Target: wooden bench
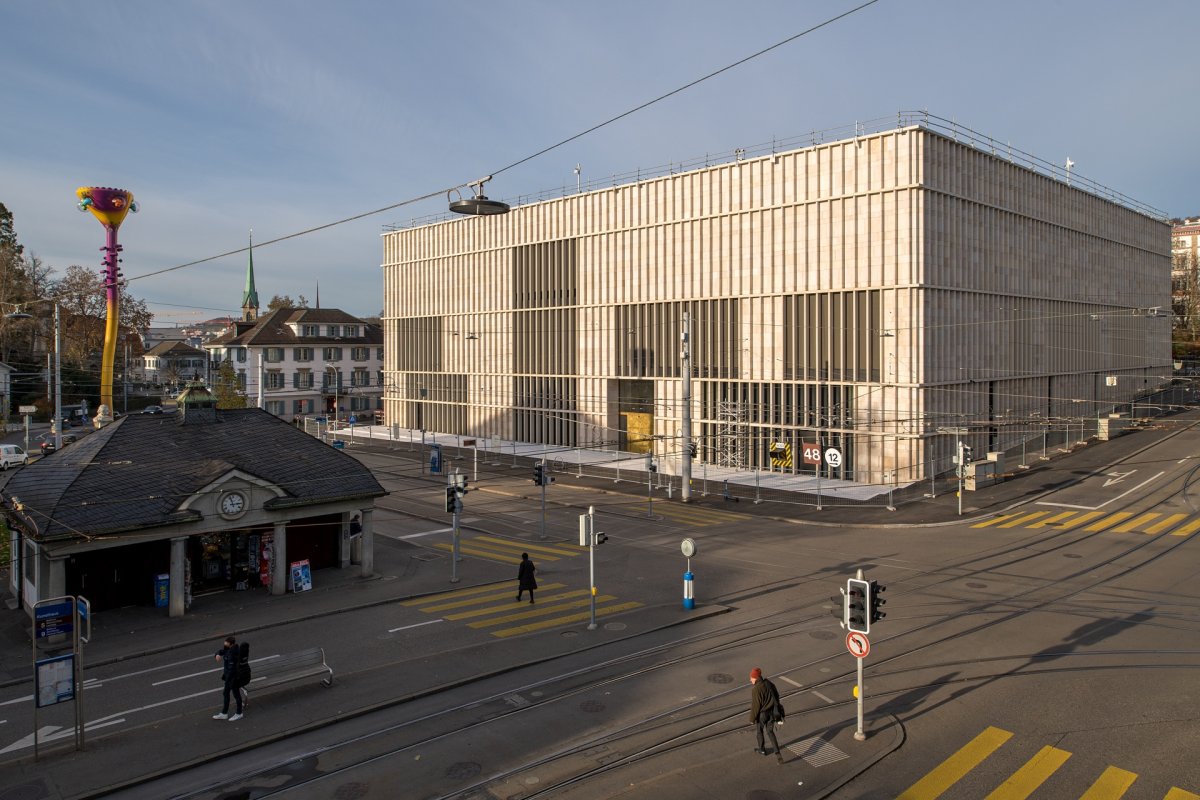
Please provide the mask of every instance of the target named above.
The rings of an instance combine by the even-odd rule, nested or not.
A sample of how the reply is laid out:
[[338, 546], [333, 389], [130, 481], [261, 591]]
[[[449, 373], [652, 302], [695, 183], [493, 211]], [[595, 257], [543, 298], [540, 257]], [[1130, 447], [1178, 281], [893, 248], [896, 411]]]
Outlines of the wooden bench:
[[252, 678], [248, 688], [253, 690], [265, 688], [309, 677], [325, 676], [321, 682], [327, 689], [333, 685], [333, 671], [326, 663], [323, 648], [314, 648], [290, 654], [285, 654], [258, 662], [252, 662]]

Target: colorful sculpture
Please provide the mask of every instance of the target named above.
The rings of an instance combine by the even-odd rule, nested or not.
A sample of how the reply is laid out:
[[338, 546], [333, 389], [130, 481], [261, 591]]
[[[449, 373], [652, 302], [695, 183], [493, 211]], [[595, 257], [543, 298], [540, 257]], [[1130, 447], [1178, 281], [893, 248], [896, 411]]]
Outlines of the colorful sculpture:
[[112, 421], [113, 393], [113, 378], [117, 340], [119, 335], [119, 314], [120, 304], [119, 291], [121, 279], [118, 254], [123, 249], [117, 240], [117, 230], [129, 212], [137, 212], [138, 208], [131, 191], [105, 187], [79, 187], [76, 191], [80, 211], [89, 211], [99, 220], [106, 230], [106, 238], [104, 264], [107, 320], [102, 358], [100, 407], [94, 421], [97, 427]]

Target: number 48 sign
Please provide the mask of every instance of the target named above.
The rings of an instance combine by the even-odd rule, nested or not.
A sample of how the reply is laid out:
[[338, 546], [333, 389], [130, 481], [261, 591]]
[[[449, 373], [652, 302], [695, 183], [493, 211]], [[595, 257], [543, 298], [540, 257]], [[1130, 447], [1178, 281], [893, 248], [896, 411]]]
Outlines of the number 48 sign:
[[822, 457], [820, 445], [816, 443], [805, 442], [803, 445], [803, 462], [808, 465], [820, 465], [822, 462]]

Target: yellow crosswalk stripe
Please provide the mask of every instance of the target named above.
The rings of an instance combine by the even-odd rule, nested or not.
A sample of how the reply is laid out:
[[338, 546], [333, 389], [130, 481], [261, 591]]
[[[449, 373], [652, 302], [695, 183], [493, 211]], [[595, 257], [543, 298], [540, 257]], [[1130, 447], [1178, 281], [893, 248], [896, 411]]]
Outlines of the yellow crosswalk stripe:
[[[590, 608], [589, 610], [575, 614], [509, 629], [491, 632], [494, 637], [506, 637], [535, 631], [570, 623], [590, 620]], [[641, 602], [630, 602], [596, 609], [596, 618], [630, 610], [642, 606]]]
[[1001, 528], [1011, 528], [1023, 525], [1045, 515], [1050, 512], [1040, 511], [1023, 515], [996, 527]]
[[726, 522], [740, 521], [746, 516], [723, 511], [698, 507], [682, 507], [671, 505], [660, 505], [655, 509], [659, 514], [677, 521], [690, 523], [698, 526], [722, 524]]
[[1187, 515], [1182, 513], [1176, 513], [1166, 517], [1144, 531], [1148, 534], [1156, 534], [1168, 529], [1187, 517]]
[[[447, 621], [457, 621], [499, 613], [514, 609], [513, 593], [509, 590], [505, 595], [505, 603], [498, 605], [491, 605], [487, 607], [451, 614], [444, 617]], [[538, 603], [551, 603], [563, 600], [590, 595], [589, 590], [584, 589], [571, 590], [551, 595], [544, 595], [545, 586], [538, 590]]]
[[[506, 623], [552, 615], [567, 609], [590, 605], [590, 596], [579, 600], [564, 602], [549, 606], [538, 607], [532, 610], [515, 613], [488, 620], [484, 620], [468, 623], [468, 627], [479, 629]], [[601, 595], [596, 598], [597, 603], [612, 601], [618, 598], [610, 595]]]
[[1063, 512], [1039, 521], [1034, 524], [1027, 526], [1032, 529], [1037, 529], [1056, 522], [1059, 522], [1077, 513], [1073, 511], [1069, 511], [1067, 512]]
[[507, 547], [511, 547], [517, 552], [526, 552], [533, 554], [544, 553], [551, 556], [568, 557], [578, 556], [587, 550], [574, 546], [544, 545], [513, 541], [485, 535], [479, 535], [471, 539], [472, 542], [488, 542]]
[[985, 798], [985, 800], [1023, 800], [1028, 797], [1064, 763], [1070, 758], [1072, 753], [1046, 745], [1032, 758]]
[[[519, 564], [521, 560], [517, 555], [510, 556], [473, 547], [466, 543], [461, 543], [459, 549], [462, 554], [472, 555], [512, 564]], [[452, 552], [453, 548], [451, 544], [445, 543], [436, 543], [431, 546], [442, 551]]]
[[1132, 516], [1132, 512], [1115, 512], [1086, 527], [1083, 530], [1090, 532], [1097, 532], [1102, 531]]
[[1102, 516], [1104, 512], [1099, 512], [1093, 511], [1080, 514], [1078, 516], [1063, 522], [1059, 527], [1060, 530], [1070, 530], [1088, 521], [1096, 518]]
[[1114, 532], [1125, 533], [1132, 532], [1138, 529], [1145, 524], [1162, 515], [1158, 512], [1148, 512], [1113, 529]]
[[1080, 800], [1119, 800], [1138, 777], [1137, 774], [1109, 765], [1104, 772], [1081, 797]]
[[992, 526], [1004, 521], [1012, 518], [1014, 515], [1002, 514], [971, 526], [973, 528], [984, 528]]
[[[476, 538], [461, 540], [460, 545], [460, 550], [464, 547], [470, 547], [477, 553], [486, 553], [500, 559], [517, 558], [518, 564], [520, 560], [518, 554], [526, 551], [519, 546], [508, 548], [486, 541], [481, 542]], [[562, 556], [552, 556], [545, 554], [535, 554], [540, 562], [553, 562], [559, 560]]]
[[488, 585], [471, 587], [414, 598], [400, 602], [399, 605], [410, 607], [419, 606], [426, 603], [439, 602], [449, 598], [455, 598], [497, 591], [497, 587], [493, 584]]
[[[433, 613], [485, 603], [495, 603], [504, 599], [513, 597], [513, 588], [507, 587], [499, 588], [492, 586], [493, 592], [486, 594], [480, 594], [463, 599], [456, 599], [443, 603], [422, 607], [421, 610], [429, 613]], [[564, 588], [564, 584], [549, 584], [541, 588], [548, 589]], [[507, 603], [513, 603], [510, 598]]]
[[1195, 794], [1188, 791], [1183, 790], [1176, 787], [1172, 787], [1165, 796], [1163, 800], [1200, 800], [1200, 795]]
[[928, 773], [915, 784], [899, 796], [898, 800], [935, 800], [1012, 737], [1013, 733], [990, 726]]
[[1188, 535], [1200, 528], [1200, 516], [1192, 521], [1171, 532], [1171, 536], [1183, 536]]

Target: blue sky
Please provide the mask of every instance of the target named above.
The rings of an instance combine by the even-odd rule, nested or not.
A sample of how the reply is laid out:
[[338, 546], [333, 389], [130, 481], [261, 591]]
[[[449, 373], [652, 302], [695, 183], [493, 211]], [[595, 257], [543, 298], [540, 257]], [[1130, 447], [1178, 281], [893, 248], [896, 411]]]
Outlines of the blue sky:
[[[76, 211], [74, 189], [83, 184], [132, 189], [142, 209], [120, 229], [129, 291], [151, 303], [159, 324], [184, 323], [238, 311], [246, 261], [244, 254], [147, 278], [141, 275], [244, 247], [250, 227], [259, 242], [414, 198], [480, 177], [851, 8], [863, 1], [755, 2], [611, 0], [601, 3], [512, 0], [504, 3], [257, 0], [253, 2], [131, 0], [97, 3], [8, 0], [0, 5], [4, 122], [0, 127], [0, 200], [13, 212], [19, 240], [61, 274], [72, 263], [98, 267], [104, 232], [94, 218]], [[491, 197], [509, 199], [575, 183], [575, 164], [586, 181], [922, 108], [1057, 164], [1072, 158], [1075, 172], [1174, 216], [1200, 214], [1200, 165], [1195, 145], [1200, 107], [1188, 92], [1200, 65], [1193, 36], [1200, 27], [1200, 2], [881, 0], [859, 12], [499, 176], [485, 189]], [[321, 304], [366, 316], [381, 311], [381, 227], [444, 211], [442, 196], [254, 251], [257, 285], [263, 305], [274, 294], [320, 296]]]

